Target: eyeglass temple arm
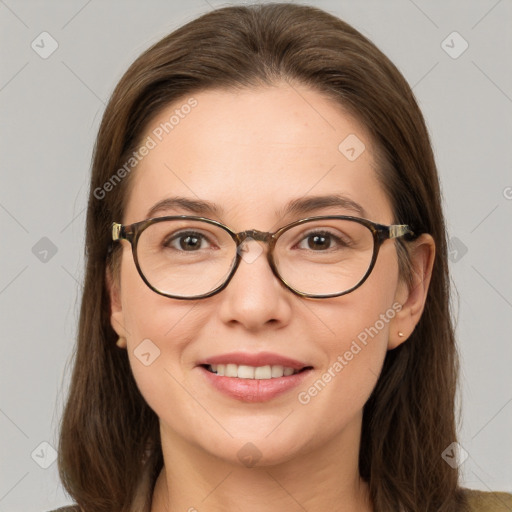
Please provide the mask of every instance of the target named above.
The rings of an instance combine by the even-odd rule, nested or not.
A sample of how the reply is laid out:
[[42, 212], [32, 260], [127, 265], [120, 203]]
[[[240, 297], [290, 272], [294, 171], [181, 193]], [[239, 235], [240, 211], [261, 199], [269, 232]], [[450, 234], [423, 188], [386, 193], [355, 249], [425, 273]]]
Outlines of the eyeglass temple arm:
[[394, 238], [398, 238], [403, 236], [405, 235], [414, 236], [414, 232], [412, 231], [408, 225], [392, 225], [390, 226], [389, 227], [389, 231], [388, 231], [390, 239]]
[[114, 241], [118, 241], [122, 239], [125, 239], [125, 235], [124, 228], [120, 223], [113, 222], [111, 227], [112, 229], [112, 240]]

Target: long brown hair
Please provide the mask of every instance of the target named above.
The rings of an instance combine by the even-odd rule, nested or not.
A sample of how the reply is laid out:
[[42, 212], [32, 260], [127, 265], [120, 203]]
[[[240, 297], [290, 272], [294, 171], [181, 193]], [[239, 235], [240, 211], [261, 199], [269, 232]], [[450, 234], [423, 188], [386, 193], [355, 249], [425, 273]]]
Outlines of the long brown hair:
[[59, 469], [64, 487], [84, 511], [110, 512], [128, 511], [143, 470], [142, 462], [147, 445], [154, 446], [146, 466], [152, 488], [163, 464], [157, 416], [144, 401], [133, 378], [126, 352], [116, 347], [116, 335], [110, 324], [110, 305], [104, 276], [116, 261], [116, 252], [110, 252], [110, 224], [122, 219], [130, 175], [112, 180], [136, 148], [150, 119], [169, 104], [208, 88], [237, 89], [288, 82], [306, 85], [327, 96], [355, 116], [369, 131], [378, 150], [379, 177], [393, 207], [395, 223], [410, 224], [417, 233], [430, 233], [436, 242], [436, 258], [424, 314], [409, 340], [387, 354], [384, 367], [373, 394], [365, 406], [359, 459], [360, 473], [369, 484], [372, 502], [378, 512], [463, 510], [464, 504], [458, 485], [458, 472], [442, 460], [442, 451], [455, 440], [454, 399], [456, 390], [457, 358], [450, 315], [446, 238], [437, 172], [425, 122], [411, 90], [399, 71], [370, 41], [341, 20], [317, 8], [287, 3], [219, 8], [183, 26], [142, 54], [130, 67], [117, 86], [104, 113], [94, 153], [86, 232], [86, 272], [73, 374], [60, 432]]

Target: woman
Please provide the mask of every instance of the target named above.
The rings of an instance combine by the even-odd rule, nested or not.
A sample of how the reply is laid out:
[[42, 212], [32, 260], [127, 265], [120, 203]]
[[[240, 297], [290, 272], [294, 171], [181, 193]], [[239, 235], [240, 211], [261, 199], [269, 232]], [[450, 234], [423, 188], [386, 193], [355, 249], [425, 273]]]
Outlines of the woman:
[[441, 511], [509, 510], [512, 496], [464, 491], [458, 487], [457, 455], [454, 409], [457, 361], [450, 315], [445, 233], [436, 168], [425, 123], [409, 87], [392, 63], [370, 42], [344, 22], [316, 8], [287, 4], [221, 8], [185, 25], [145, 52], [122, 77], [106, 109], [95, 149], [87, 223], [87, 265], [75, 365], [60, 437], [59, 468], [64, 486], [83, 511], [110, 511], [241, 510]]

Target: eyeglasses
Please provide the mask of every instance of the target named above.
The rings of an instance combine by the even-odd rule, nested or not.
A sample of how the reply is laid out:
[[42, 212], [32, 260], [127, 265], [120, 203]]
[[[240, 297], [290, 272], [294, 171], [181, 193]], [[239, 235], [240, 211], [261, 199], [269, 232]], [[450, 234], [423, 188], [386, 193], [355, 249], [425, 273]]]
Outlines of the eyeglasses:
[[[299, 296], [311, 298], [329, 298], [344, 295], [360, 287], [370, 274], [375, 264], [381, 244], [388, 239], [406, 238], [411, 240], [415, 235], [407, 225], [382, 225], [362, 218], [346, 216], [321, 216], [302, 219], [289, 224], [272, 233], [250, 230], [237, 233], [221, 223], [207, 218], [182, 215], [149, 219], [129, 225], [112, 224], [112, 241], [126, 240], [131, 243], [134, 261], [139, 274], [148, 287], [157, 293], [170, 298], [187, 300], [207, 298], [223, 290], [234, 275], [242, 259], [251, 264], [255, 251], [248, 251], [250, 242], [255, 241], [268, 243], [267, 260], [274, 275], [291, 291]], [[264, 252], [261, 247], [254, 247], [259, 253]]]

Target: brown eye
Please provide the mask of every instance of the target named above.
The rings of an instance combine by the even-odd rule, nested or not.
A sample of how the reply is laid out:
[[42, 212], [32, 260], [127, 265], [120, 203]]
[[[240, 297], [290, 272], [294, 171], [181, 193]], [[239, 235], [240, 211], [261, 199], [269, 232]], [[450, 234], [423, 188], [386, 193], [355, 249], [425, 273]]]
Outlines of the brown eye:
[[324, 250], [330, 248], [332, 240], [330, 235], [322, 234], [314, 234], [307, 237], [307, 243], [309, 248], [313, 250]]
[[209, 246], [208, 240], [202, 234], [193, 232], [181, 232], [166, 241], [164, 245], [171, 248], [182, 251], [192, 252], [208, 248]]
[[328, 231], [316, 231], [305, 234], [298, 244], [298, 249], [305, 249], [315, 251], [326, 251], [326, 250], [346, 247], [347, 244], [341, 239], [339, 237]]

